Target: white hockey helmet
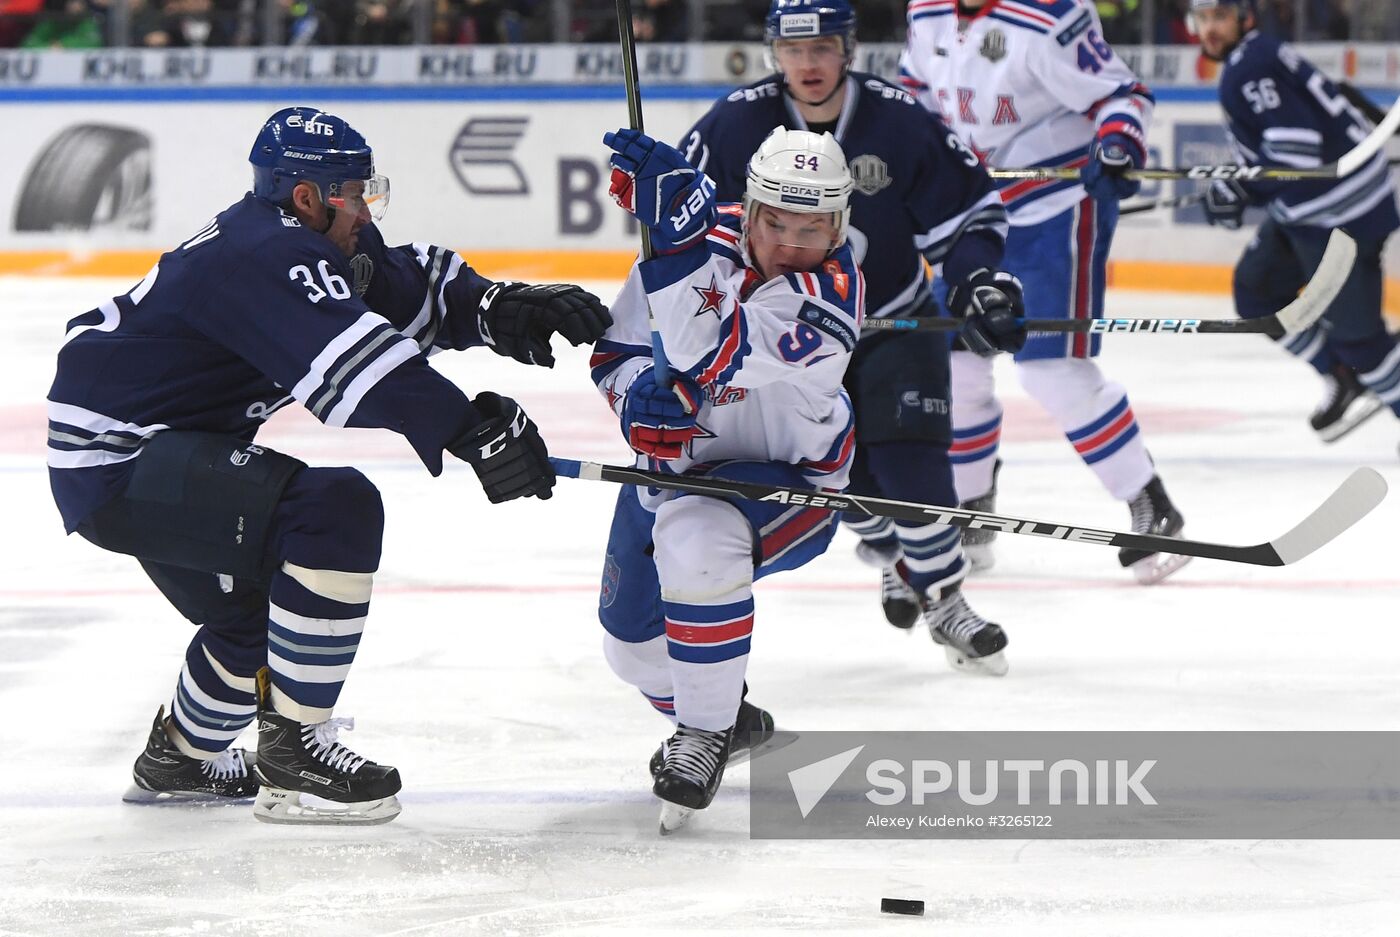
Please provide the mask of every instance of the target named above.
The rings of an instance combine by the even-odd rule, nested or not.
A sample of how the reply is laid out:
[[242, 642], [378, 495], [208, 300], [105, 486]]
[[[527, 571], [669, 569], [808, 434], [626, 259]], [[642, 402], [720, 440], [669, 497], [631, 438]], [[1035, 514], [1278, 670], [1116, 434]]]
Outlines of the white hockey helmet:
[[820, 134], [778, 127], [771, 132], [748, 163], [746, 188], [743, 203], [746, 230], [755, 202], [792, 212], [815, 214], [831, 213], [836, 236], [829, 249], [833, 250], [844, 241], [850, 213], [849, 199], [853, 189], [853, 182], [841, 147], [829, 132]]

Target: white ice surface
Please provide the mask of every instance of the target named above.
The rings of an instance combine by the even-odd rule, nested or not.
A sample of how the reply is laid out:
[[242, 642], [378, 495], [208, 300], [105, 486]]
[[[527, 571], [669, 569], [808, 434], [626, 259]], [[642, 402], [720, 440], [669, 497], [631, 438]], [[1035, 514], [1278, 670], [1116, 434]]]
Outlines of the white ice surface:
[[[383, 489], [389, 522], [370, 625], [338, 712], [359, 717], [350, 745], [402, 771], [404, 814], [386, 827], [317, 830], [259, 825], [246, 809], [139, 808], [118, 801], [157, 705], [167, 702], [191, 628], [158, 597], [134, 563], [63, 535], [43, 470], [44, 396], [64, 321], [130, 283], [1, 279], [0, 505], [6, 528], [0, 592], [0, 934], [129, 935], [240, 934], [443, 935], [808, 933], [1067, 934], [1394, 934], [1400, 915], [1400, 844], [1384, 841], [993, 841], [764, 842], [747, 837], [747, 768], [735, 769], [716, 803], [683, 834], [660, 841], [645, 763], [667, 726], [605, 667], [594, 609], [613, 486], [562, 479], [553, 500], [489, 507], [464, 465], [432, 480], [400, 439], [384, 432], [324, 430], [298, 409], [277, 415], [260, 439], [317, 464], [356, 463]], [[1400, 581], [1395, 544], [1400, 498], [1393, 495], [1372, 517], [1300, 565], [1274, 570], [1196, 561], [1163, 586], [1142, 589], [1099, 547], [1003, 536], [997, 569], [967, 587], [973, 604], [1009, 629], [1011, 674], [1000, 681], [955, 675], [925, 635], [900, 633], [882, 622], [873, 575], [854, 561], [849, 533], [807, 569], [759, 584], [751, 695], [792, 729], [1400, 729]], [[1247, 543], [1278, 535], [1310, 510], [1356, 465], [1372, 464], [1397, 486], [1396, 422], [1386, 415], [1332, 448], [1314, 442], [1304, 420], [1320, 388], [1312, 374], [1257, 336], [1117, 336], [1101, 361], [1127, 386], [1161, 473], [1195, 538]], [[1002, 364], [1007, 411], [1000, 507], [1008, 513], [1122, 529], [1127, 512], [1104, 493]], [[525, 368], [481, 350], [434, 360], [467, 390], [493, 388], [523, 401], [558, 455], [623, 459], [615, 423], [589, 384], [584, 352], [564, 353], [553, 373]], [[1194, 315], [1224, 301], [1114, 294], [1109, 311], [1122, 315]], [[923, 919], [879, 914], [881, 896], [924, 898]]]

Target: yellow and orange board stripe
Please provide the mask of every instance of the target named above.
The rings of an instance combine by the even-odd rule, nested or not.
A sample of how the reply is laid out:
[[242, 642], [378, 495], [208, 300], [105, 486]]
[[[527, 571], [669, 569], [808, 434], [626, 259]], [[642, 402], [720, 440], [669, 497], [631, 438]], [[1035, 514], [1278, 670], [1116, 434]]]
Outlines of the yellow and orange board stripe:
[[[492, 251], [470, 250], [463, 255], [486, 276], [541, 282], [568, 282], [576, 280], [619, 280], [624, 278], [636, 254], [622, 251]], [[59, 251], [0, 251], [0, 275], [17, 275], [67, 277], [90, 276], [139, 278], [145, 274], [160, 255], [151, 251], [102, 251], [85, 254]], [[1232, 268], [1227, 265], [1125, 260], [1110, 261], [1109, 285], [1120, 289], [1222, 295], [1230, 293]], [[1385, 307], [1388, 315], [1400, 323], [1400, 280], [1391, 278], [1386, 281]]]

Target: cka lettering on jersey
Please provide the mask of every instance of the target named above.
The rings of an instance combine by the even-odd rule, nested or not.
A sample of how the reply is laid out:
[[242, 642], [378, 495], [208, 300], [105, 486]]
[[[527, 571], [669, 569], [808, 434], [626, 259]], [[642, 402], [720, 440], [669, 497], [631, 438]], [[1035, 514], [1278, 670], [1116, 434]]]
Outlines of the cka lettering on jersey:
[[1009, 94], [998, 94], [996, 109], [993, 121], [993, 125], [1003, 125], [1019, 123], [1021, 119], [1014, 105], [1014, 96]]
[[538, 67], [538, 54], [532, 47], [503, 47], [457, 51], [431, 51], [419, 55], [418, 76], [423, 79], [512, 79], [533, 77]]

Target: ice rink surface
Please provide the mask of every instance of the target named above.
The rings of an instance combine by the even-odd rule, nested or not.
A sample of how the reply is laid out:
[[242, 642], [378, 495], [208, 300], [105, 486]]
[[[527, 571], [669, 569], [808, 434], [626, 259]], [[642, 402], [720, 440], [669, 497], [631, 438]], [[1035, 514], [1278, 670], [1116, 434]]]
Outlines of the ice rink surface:
[[[0, 603], [0, 934], [129, 935], [243, 934], [434, 935], [838, 933], [842, 934], [1391, 934], [1400, 915], [1400, 843], [1352, 841], [750, 841], [746, 767], [731, 771], [716, 803], [681, 834], [661, 841], [645, 761], [669, 727], [604, 665], [594, 607], [614, 487], [561, 479], [554, 500], [490, 507], [464, 464], [432, 480], [402, 440], [383, 431], [326, 431], [301, 410], [282, 410], [258, 439], [316, 464], [357, 464], [383, 489], [389, 525], [366, 638], [336, 714], [358, 717], [348, 745], [402, 771], [404, 813], [386, 827], [299, 829], [255, 823], [248, 808], [130, 807], [119, 802], [157, 706], [168, 701], [190, 631], [131, 561], [63, 536], [44, 473], [45, 397], [64, 321], [131, 283], [0, 279], [4, 367], [0, 369], [0, 504], [7, 528]], [[882, 621], [876, 576], [855, 561], [848, 532], [814, 565], [759, 584], [750, 696], [793, 730], [1400, 729], [1400, 572], [1395, 549], [1400, 493], [1331, 546], [1291, 568], [1263, 569], [1197, 560], [1161, 587], [1137, 587], [1105, 548], [1003, 536], [996, 569], [966, 587], [974, 606], [1009, 630], [1011, 673], [1001, 681], [956, 675], [924, 632], [900, 633]], [[1332, 448], [1315, 442], [1304, 422], [1321, 386], [1312, 373], [1258, 336], [1113, 337], [1101, 362], [1127, 388], [1161, 474], [1195, 538], [1243, 543], [1274, 537], [1303, 517], [1357, 465], [1374, 465], [1396, 489], [1398, 424], [1386, 414]], [[1000, 509], [1006, 513], [1124, 529], [1128, 512], [1105, 493], [1002, 363], [998, 371], [1007, 407]], [[588, 381], [585, 352], [564, 353], [551, 373], [476, 350], [433, 360], [469, 392], [489, 388], [518, 397], [538, 422], [554, 454], [621, 461], [627, 457], [614, 421]], [[1225, 312], [1225, 300], [1114, 293], [1111, 314], [1175, 316]], [[925, 899], [924, 918], [880, 915], [882, 895]]]

